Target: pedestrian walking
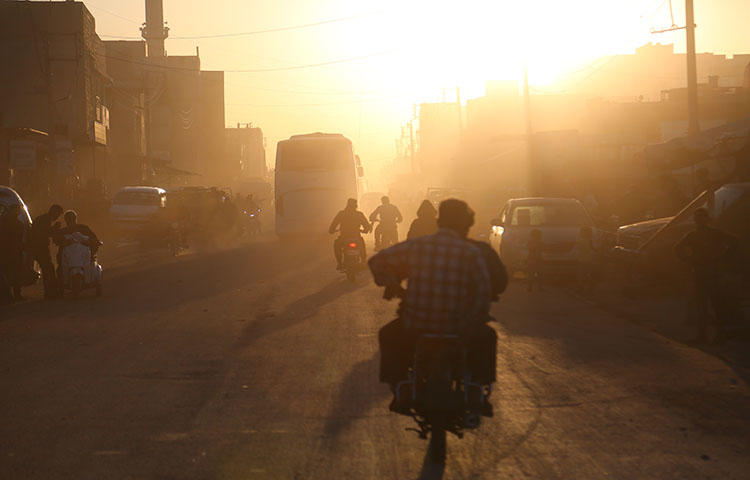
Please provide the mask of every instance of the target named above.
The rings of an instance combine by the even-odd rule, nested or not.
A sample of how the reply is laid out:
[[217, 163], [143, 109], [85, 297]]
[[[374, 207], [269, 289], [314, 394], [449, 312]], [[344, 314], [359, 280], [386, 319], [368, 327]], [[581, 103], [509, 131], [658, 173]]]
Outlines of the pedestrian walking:
[[42, 274], [44, 289], [44, 299], [56, 298], [59, 294], [58, 283], [55, 273], [55, 269], [50, 251], [50, 241], [60, 228], [59, 219], [63, 212], [63, 208], [60, 205], [54, 204], [49, 209], [47, 213], [37, 216], [32, 223], [28, 245], [28, 250], [32, 257], [38, 264]]
[[727, 314], [726, 296], [722, 290], [723, 281], [726, 274], [724, 261], [732, 246], [733, 238], [724, 232], [709, 225], [710, 219], [708, 210], [701, 208], [694, 212], [695, 229], [687, 234], [675, 246], [676, 253], [679, 258], [690, 265], [692, 270], [693, 292], [697, 313], [697, 332], [693, 341], [700, 343], [708, 342], [708, 331], [712, 309], [715, 322], [716, 332], [715, 340], [718, 344], [723, 340], [724, 332], [724, 326]]

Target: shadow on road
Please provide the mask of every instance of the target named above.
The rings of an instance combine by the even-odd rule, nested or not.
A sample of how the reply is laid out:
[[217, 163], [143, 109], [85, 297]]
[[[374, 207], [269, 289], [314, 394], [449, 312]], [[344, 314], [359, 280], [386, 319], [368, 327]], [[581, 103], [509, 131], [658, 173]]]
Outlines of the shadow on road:
[[445, 462], [437, 463], [432, 461], [431, 454], [431, 441], [430, 441], [423, 463], [418, 480], [439, 480], [443, 478], [445, 470]]
[[[368, 411], [375, 405], [381, 402], [390, 395], [386, 387], [377, 383], [380, 353], [376, 352], [371, 358], [361, 361], [354, 365], [340, 385], [339, 390], [327, 419], [324, 429], [324, 437], [334, 439], [350, 425], [356, 419], [365, 417]], [[385, 414], [389, 413], [386, 409]]]
[[270, 312], [262, 312], [257, 315], [255, 321], [242, 331], [236, 345], [239, 348], [245, 347], [265, 336], [284, 330], [316, 315], [324, 305], [334, 302], [340, 297], [364, 287], [367, 283], [363, 280], [355, 283], [345, 281], [341, 279], [336, 280], [324, 286], [321, 290], [298, 299], [291, 303], [281, 312], [277, 314]]
[[31, 317], [35, 319], [56, 318], [75, 314], [78, 318], [93, 317], [105, 317], [109, 320], [141, 313], [152, 314], [168, 310], [177, 306], [224, 293], [254, 283], [266, 281], [285, 272], [297, 269], [320, 258], [321, 250], [316, 244], [289, 249], [275, 241], [236, 248], [215, 253], [152, 261], [143, 266], [137, 264], [104, 271], [104, 297], [100, 299], [87, 298], [93, 293], [86, 292], [78, 302], [65, 299], [52, 302], [35, 301], [21, 304], [8, 308], [6, 318]]
[[503, 311], [508, 302], [500, 304], [494, 313], [500, 326], [507, 335], [514, 337], [530, 337], [553, 342], [572, 364], [595, 364], [599, 362], [621, 362], [626, 361], [630, 364], [666, 363], [678, 360], [678, 356], [670, 349], [662, 348], [660, 339], [638, 327], [619, 319], [615, 320], [612, 316], [572, 297], [558, 290], [549, 289], [542, 293], [528, 294], [516, 286], [509, 289], [508, 297], [514, 305], [514, 311]]

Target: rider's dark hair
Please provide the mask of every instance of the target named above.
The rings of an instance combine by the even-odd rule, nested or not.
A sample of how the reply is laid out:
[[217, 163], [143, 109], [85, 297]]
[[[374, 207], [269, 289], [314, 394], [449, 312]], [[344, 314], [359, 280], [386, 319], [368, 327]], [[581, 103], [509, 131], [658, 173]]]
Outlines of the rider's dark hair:
[[55, 217], [55, 218], [60, 216], [63, 212], [64, 211], [61, 205], [57, 204], [53, 204], [49, 209], [48, 211], [51, 216]]
[[347, 201], [347, 208], [357, 208], [357, 200], [353, 198], [349, 198]]
[[463, 234], [467, 234], [469, 229], [474, 223], [474, 211], [470, 208], [466, 202], [456, 199], [448, 199], [441, 202], [439, 206], [439, 216], [437, 220], [439, 228], [448, 228]]

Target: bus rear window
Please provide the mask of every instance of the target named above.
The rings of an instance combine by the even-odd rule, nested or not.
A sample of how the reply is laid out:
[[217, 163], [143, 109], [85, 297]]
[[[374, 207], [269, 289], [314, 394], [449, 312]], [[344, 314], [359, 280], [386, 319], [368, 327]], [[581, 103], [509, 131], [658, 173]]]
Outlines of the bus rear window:
[[338, 141], [293, 141], [279, 144], [276, 169], [280, 171], [306, 171], [319, 170], [317, 171], [351, 169], [354, 165], [351, 146], [348, 142]]

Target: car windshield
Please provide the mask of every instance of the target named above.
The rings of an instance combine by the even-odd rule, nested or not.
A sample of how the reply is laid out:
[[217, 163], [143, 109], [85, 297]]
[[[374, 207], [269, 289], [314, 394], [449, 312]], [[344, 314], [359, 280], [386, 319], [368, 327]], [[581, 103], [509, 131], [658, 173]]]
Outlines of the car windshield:
[[9, 205], [17, 203], [17, 201], [16, 197], [11, 194], [6, 192], [0, 191], [0, 205], [8, 206]]
[[354, 167], [354, 163], [351, 146], [348, 142], [339, 140], [332, 141], [316, 140], [297, 141], [283, 142], [279, 144], [279, 150], [277, 156], [277, 169], [281, 171], [342, 170]]
[[511, 225], [524, 227], [557, 226], [575, 226], [588, 225], [590, 222], [583, 208], [577, 204], [571, 203], [569, 204], [527, 205], [516, 206], [513, 210], [511, 216]]
[[127, 205], [152, 206], [162, 206], [161, 196], [155, 193], [134, 191], [122, 191], [117, 193], [114, 199], [114, 204]]

